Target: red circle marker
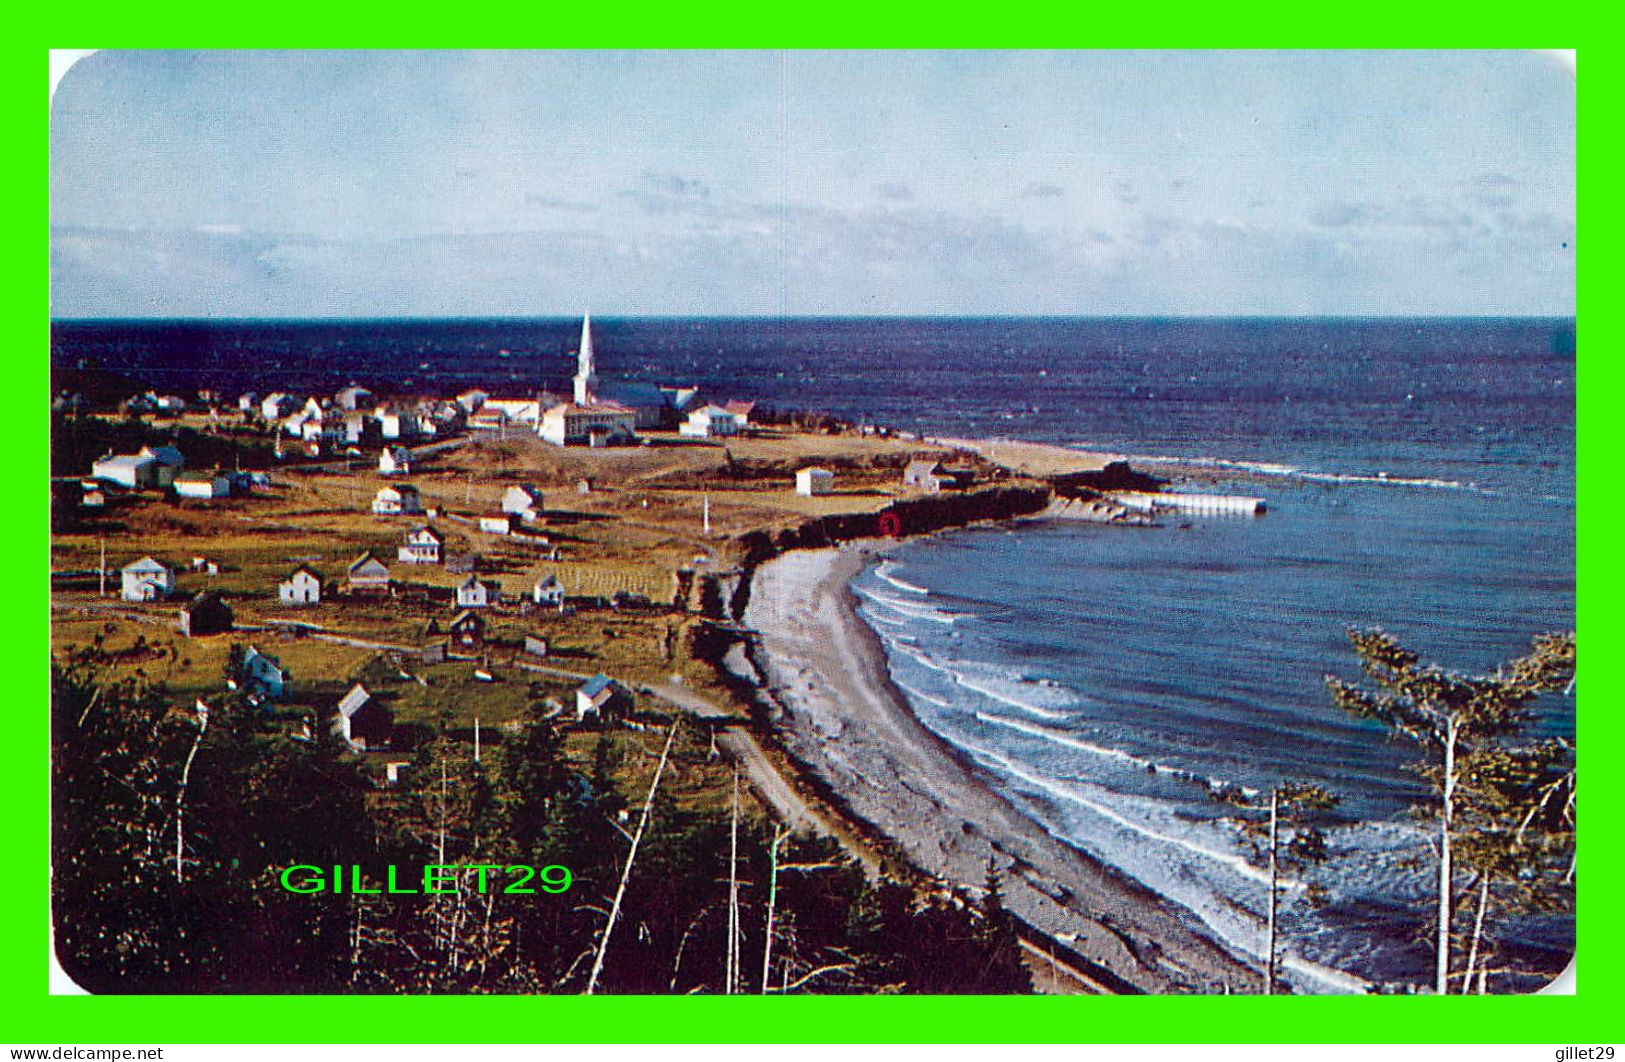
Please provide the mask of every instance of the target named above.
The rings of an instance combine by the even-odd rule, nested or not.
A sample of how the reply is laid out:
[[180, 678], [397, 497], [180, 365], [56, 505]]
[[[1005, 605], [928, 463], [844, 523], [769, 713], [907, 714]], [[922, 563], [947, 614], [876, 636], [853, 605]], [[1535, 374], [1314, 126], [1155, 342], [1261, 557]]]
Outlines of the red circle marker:
[[892, 538], [899, 538], [903, 532], [903, 524], [901, 518], [894, 512], [889, 511], [881, 514], [878, 520], [877, 527], [879, 534]]

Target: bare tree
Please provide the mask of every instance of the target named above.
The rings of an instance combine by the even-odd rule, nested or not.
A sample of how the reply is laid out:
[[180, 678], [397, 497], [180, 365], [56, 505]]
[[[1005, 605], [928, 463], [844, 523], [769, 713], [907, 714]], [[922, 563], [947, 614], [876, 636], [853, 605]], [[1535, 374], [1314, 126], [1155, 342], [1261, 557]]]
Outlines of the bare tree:
[[586, 992], [589, 996], [595, 994], [610, 939], [618, 918], [632, 868], [651, 813], [652, 807], [681, 718], [672, 723], [640, 816], [638, 827], [632, 837], [631, 845], [595, 956]]

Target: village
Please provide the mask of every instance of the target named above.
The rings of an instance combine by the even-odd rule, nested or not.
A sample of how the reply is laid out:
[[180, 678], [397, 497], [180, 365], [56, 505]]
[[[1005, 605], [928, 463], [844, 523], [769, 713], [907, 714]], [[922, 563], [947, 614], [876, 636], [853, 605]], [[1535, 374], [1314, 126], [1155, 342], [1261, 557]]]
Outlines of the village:
[[[749, 705], [716, 668], [715, 644], [738, 636], [730, 601], [750, 563], [815, 529], [849, 538], [903, 532], [897, 503], [1035, 482], [975, 454], [876, 428], [763, 416], [754, 402], [682, 387], [600, 380], [589, 320], [584, 318], [571, 394], [504, 398], [473, 388], [451, 397], [381, 397], [356, 384], [332, 394], [132, 395], [100, 411], [74, 393], [57, 395], [58, 434], [71, 439], [113, 429], [144, 441], [130, 452], [104, 452], [79, 474], [56, 476], [53, 539], [53, 635], [57, 649], [94, 645], [116, 668], [143, 669], [201, 712], [212, 698], [239, 687], [281, 721], [289, 741], [340, 740], [384, 787], [398, 782], [419, 742], [443, 732], [476, 748], [499, 741], [539, 701], [558, 726], [583, 734], [643, 726], [681, 708], [726, 726], [747, 719]], [[187, 448], [207, 451], [215, 463], [199, 467]]]

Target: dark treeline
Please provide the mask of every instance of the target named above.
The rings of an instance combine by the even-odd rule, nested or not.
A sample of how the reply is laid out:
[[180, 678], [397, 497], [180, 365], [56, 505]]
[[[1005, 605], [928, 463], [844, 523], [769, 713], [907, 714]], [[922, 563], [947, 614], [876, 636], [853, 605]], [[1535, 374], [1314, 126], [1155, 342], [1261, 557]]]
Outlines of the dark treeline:
[[[643, 755], [636, 740], [601, 735], [589, 765], [570, 761], [556, 729], [537, 714], [475, 764], [469, 747], [441, 734], [421, 744], [399, 787], [381, 790], [335, 739], [294, 740], [286, 720], [231, 695], [212, 700], [204, 714], [144, 677], [107, 681], [96, 649], [73, 652], [53, 667], [53, 891], [57, 954], [67, 973], [91, 992], [570, 993], [585, 991], [660, 745], [653, 731], [643, 735], [647, 770], [619, 758]], [[889, 881], [874, 883], [831, 842], [795, 837], [775, 845], [775, 826], [743, 813], [738, 819], [736, 992], [761, 992], [765, 957], [770, 990], [801, 992], [1017, 992], [1029, 990], [1013, 926], [994, 902], [986, 913], [959, 897]], [[704, 780], [725, 788], [727, 765], [710, 760], [708, 743], [680, 723], [596, 987], [611, 993], [722, 992], [728, 966], [730, 811], [686, 808], [670, 795]], [[365, 884], [376, 888], [394, 864], [402, 887], [420, 887], [424, 864], [560, 866], [570, 868], [571, 886], [559, 895], [479, 892], [474, 871], [462, 872], [449, 893], [364, 895], [288, 892], [278, 879], [293, 864], [362, 866]], [[764, 953], [770, 893], [773, 910], [771, 953]], [[644, 778], [630, 794], [615, 779]]]

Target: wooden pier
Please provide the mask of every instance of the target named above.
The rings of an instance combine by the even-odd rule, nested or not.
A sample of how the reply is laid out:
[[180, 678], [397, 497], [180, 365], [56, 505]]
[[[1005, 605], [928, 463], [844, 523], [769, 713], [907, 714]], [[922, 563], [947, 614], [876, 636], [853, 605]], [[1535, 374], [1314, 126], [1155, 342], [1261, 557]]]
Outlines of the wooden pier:
[[1255, 497], [1167, 492], [1144, 492], [1125, 491], [1108, 493], [1107, 498], [1129, 510], [1142, 513], [1177, 512], [1195, 515], [1257, 516], [1267, 511], [1264, 499]]

